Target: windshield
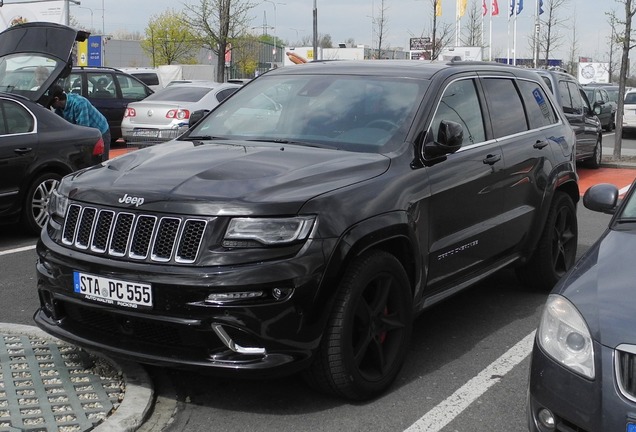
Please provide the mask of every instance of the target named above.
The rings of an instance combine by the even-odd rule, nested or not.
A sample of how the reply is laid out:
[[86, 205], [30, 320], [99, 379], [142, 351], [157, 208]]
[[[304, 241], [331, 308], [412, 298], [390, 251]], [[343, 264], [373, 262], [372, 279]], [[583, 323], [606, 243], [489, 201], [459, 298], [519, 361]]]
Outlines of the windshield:
[[265, 141], [302, 144], [362, 152], [386, 152], [405, 141], [406, 134], [425, 91], [428, 82], [418, 80], [367, 76], [298, 74], [300, 75], [264, 75], [237, 92], [188, 133], [189, 137], [208, 137]]

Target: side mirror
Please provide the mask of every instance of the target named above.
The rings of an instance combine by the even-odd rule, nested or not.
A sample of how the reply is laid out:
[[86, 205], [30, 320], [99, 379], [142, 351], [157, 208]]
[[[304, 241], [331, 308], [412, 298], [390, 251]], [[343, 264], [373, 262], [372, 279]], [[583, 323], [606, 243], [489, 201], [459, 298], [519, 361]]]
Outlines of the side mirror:
[[424, 145], [422, 155], [425, 160], [435, 159], [444, 157], [449, 154], [455, 153], [461, 147], [463, 140], [463, 129], [460, 124], [452, 121], [442, 120], [437, 131], [437, 138], [434, 142], [429, 142]]
[[593, 112], [597, 115], [601, 114], [602, 109], [601, 107], [602, 103], [595, 103]]
[[584, 206], [590, 210], [609, 214], [613, 214], [617, 208], [619, 192], [616, 186], [612, 184], [601, 183], [593, 186], [586, 190], [583, 199]]
[[188, 127], [190, 128], [198, 122], [210, 112], [210, 110], [204, 109], [200, 110], [198, 110], [193, 112], [190, 116], [188, 123]]

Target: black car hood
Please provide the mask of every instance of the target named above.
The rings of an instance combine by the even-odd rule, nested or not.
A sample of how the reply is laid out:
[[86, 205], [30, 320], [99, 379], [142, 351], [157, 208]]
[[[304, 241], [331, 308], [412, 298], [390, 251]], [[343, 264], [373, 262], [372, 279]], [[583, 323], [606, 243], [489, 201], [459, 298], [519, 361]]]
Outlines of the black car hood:
[[636, 249], [636, 231], [633, 223], [630, 230], [607, 230], [595, 244], [581, 259], [566, 278], [555, 288], [555, 292], [561, 293], [573, 303], [585, 318], [594, 339], [606, 346], [613, 348], [622, 343], [636, 344], [636, 275], [636, 269], [634, 253]]
[[[388, 169], [391, 160], [382, 154], [358, 153], [293, 145], [231, 141], [215, 141], [200, 145], [185, 141], [174, 141], [129, 153], [75, 175], [68, 191], [73, 200], [119, 207], [132, 207], [140, 210], [212, 215], [249, 215], [296, 214], [308, 199], [379, 175]], [[125, 196], [143, 198], [142, 205], [138, 200], [127, 202]]]
[[[47, 22], [33, 22], [13, 26], [0, 33], [0, 82], [5, 72], [6, 65], [3, 60], [7, 57], [17, 54], [41, 54], [54, 61], [50, 75], [45, 84], [39, 88], [32, 91], [18, 93], [36, 102], [42, 97], [50, 85], [66, 72], [70, 72], [73, 48], [76, 41], [83, 41], [87, 39], [89, 33], [59, 24]], [[0, 89], [6, 92], [11, 92], [11, 89]]]

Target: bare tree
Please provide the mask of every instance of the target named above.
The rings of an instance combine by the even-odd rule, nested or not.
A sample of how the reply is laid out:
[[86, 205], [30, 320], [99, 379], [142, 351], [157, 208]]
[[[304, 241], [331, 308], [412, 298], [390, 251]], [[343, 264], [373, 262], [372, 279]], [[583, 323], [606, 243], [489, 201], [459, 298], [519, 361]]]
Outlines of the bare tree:
[[[573, 19], [572, 26], [572, 33], [570, 41], [569, 57], [568, 62], [567, 68], [568, 72], [572, 75], [577, 75], [578, 61], [578, 40], [577, 33], [576, 18]], [[573, 16], [576, 17], [576, 12]]]
[[555, 50], [561, 46], [563, 42], [563, 36], [558, 31], [570, 20], [569, 16], [562, 18], [558, 15], [560, 9], [568, 4], [569, 0], [544, 0], [543, 5], [545, 18], [539, 20], [541, 29], [538, 42], [540, 50], [544, 52], [544, 64], [547, 67], [551, 52]]
[[388, 7], [385, 2], [385, 0], [381, 0], [378, 10], [378, 15], [373, 17], [373, 25], [374, 31], [377, 36], [378, 45], [377, 46], [377, 58], [382, 59], [384, 56], [383, 42], [387, 36], [388, 26], [388, 14], [387, 16]]
[[483, 46], [483, 36], [482, 32], [483, 28], [483, 19], [481, 5], [476, 0], [472, 0], [467, 11], [467, 25], [462, 30], [462, 45], [470, 47], [479, 47]]
[[622, 127], [624, 104], [624, 98], [627, 75], [629, 67], [629, 52], [634, 46], [634, 40], [631, 35], [632, 29], [632, 22], [633, 18], [636, 13], [636, 7], [634, 7], [632, 0], [615, 0], [624, 5], [625, 17], [624, 21], [617, 20], [617, 24], [623, 27], [623, 32], [617, 31], [617, 40], [622, 48], [622, 53], [619, 77], [619, 90], [618, 105], [616, 115], [616, 127], [613, 156], [613, 160], [620, 160], [621, 156], [622, 134]]
[[619, 43], [617, 36], [617, 30], [618, 22], [615, 9], [611, 11], [605, 13], [608, 18], [608, 22], [610, 25], [611, 32], [608, 41], [608, 47], [609, 51], [608, 56], [608, 69], [610, 81], [613, 81], [616, 68], [618, 67], [617, 60], [615, 56], [615, 52]]
[[238, 40], [241, 35], [245, 34], [250, 21], [248, 13], [255, 5], [249, 0], [198, 0], [198, 4], [185, 4], [187, 20], [193, 31], [199, 34], [203, 47], [210, 49], [217, 57], [217, 72], [216, 81], [224, 82], [225, 66], [225, 53], [234, 39]]

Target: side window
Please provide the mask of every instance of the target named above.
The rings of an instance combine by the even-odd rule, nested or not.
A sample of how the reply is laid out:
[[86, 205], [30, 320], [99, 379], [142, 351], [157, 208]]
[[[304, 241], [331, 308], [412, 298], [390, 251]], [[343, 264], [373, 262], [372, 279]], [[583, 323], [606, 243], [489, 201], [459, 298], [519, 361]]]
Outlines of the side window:
[[116, 92], [111, 73], [87, 73], [88, 95], [94, 98], [113, 98], [116, 96]]
[[5, 100], [0, 102], [2, 109], [1, 121], [2, 125], [0, 128], [3, 134], [15, 134], [32, 132], [34, 127], [34, 120], [31, 114], [22, 106], [12, 101]]
[[430, 127], [429, 133], [436, 139], [439, 126], [442, 120], [447, 120], [459, 123], [463, 128], [464, 132], [463, 141], [463, 145], [469, 145], [485, 141], [485, 132], [483, 114], [473, 79], [466, 79], [451, 83], [445, 90], [440, 101]]
[[609, 96], [606, 90], [601, 89], [600, 91], [602, 96], [602, 100], [606, 103], [607, 103], [611, 100], [609, 100]]
[[559, 81], [558, 84], [559, 87], [560, 101], [563, 111], [567, 114], [574, 114], [575, 110], [570, 94], [570, 90], [566, 81]]
[[587, 101], [587, 99], [583, 91], [578, 87], [576, 83], [572, 82], [567, 82], [568, 86], [571, 97], [572, 102], [573, 114], [583, 114], [584, 104], [584, 97]]
[[118, 82], [121, 89], [123, 99], [141, 100], [145, 98], [148, 94], [145, 86], [141, 82], [134, 79], [129, 76], [122, 74], [116, 74], [116, 78]]
[[483, 82], [491, 113], [491, 122], [494, 132], [495, 138], [499, 138], [528, 130], [527, 122], [524, 108], [518, 91], [513, 80], [506, 78], [486, 78]]
[[531, 130], [552, 124], [557, 123], [558, 119], [553, 107], [542, 88], [536, 82], [528, 81], [518, 81], [520, 89], [526, 109]]
[[229, 88], [221, 91], [216, 95], [216, 98], [219, 103], [226, 99], [228, 97], [238, 89], [233, 88]]
[[82, 74], [78, 73], [71, 73], [68, 77], [59, 79], [57, 83], [59, 85], [63, 88], [66, 93], [71, 93], [82, 94]]

